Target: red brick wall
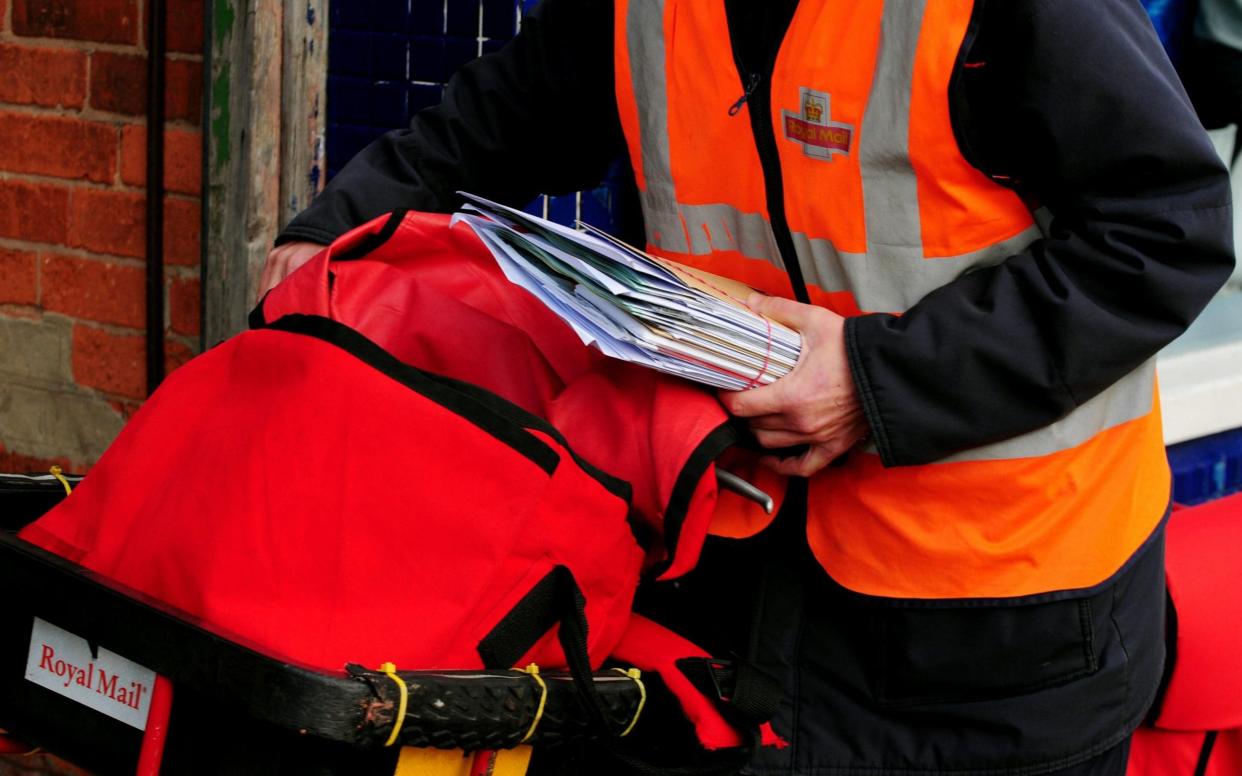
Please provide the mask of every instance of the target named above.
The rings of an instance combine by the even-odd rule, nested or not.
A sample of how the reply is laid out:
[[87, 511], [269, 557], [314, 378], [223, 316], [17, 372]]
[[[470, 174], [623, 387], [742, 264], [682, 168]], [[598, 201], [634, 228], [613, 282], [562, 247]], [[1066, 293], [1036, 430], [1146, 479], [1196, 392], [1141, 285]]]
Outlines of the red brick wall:
[[[7, 383], [57, 394], [56, 402], [80, 401], [108, 407], [118, 422], [94, 412], [85, 432], [109, 437], [139, 404], [145, 393], [144, 312], [146, 0], [0, 0], [0, 329], [9, 325], [9, 353], [0, 345], [0, 393]], [[199, 261], [202, 64], [202, 0], [180, 0], [170, 5], [167, 103], [165, 249], [167, 309], [166, 354], [169, 370], [183, 363], [196, 351], [199, 332]], [[0, 417], [0, 471], [41, 468], [54, 460], [84, 470], [108, 439], [69, 438], [58, 448], [57, 434], [74, 434], [48, 420], [46, 434], [33, 421], [24, 433], [5, 434], [18, 424]], [[13, 350], [33, 327], [57, 332], [54, 340], [43, 339], [43, 351], [59, 349], [56, 363], [23, 363], [43, 355]]]

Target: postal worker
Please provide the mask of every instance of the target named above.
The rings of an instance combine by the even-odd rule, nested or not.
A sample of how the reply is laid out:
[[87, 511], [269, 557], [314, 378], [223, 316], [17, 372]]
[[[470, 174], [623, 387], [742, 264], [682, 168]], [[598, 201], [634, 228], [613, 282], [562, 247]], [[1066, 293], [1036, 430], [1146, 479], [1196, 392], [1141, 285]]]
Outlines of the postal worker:
[[559, 194], [597, 186], [614, 159], [627, 155], [634, 174], [649, 251], [750, 283], [756, 309], [801, 331], [804, 355], [795, 371], [772, 386], [721, 396], [765, 448], [797, 454], [770, 456], [769, 466], [795, 479], [776, 523], [754, 539], [720, 539], [693, 580], [658, 605], [681, 610], [691, 631], [697, 612], [710, 639], [714, 610], [737, 611], [739, 595], [755, 601], [754, 630], [731, 645], [780, 678], [787, 694], [774, 726], [793, 745], [762, 754], [749, 768], [755, 774], [1122, 774], [1130, 735], [1154, 700], [1164, 664], [1163, 526], [1171, 503], [1155, 375], [1155, 354], [1186, 328], [1230, 273], [1233, 261], [1229, 180], [1137, 0], [545, 0], [506, 48], [460, 69], [437, 106], [362, 151], [283, 232], [264, 272], [269, 287], [338, 235], [393, 208], [453, 211], [461, 189], [519, 206], [541, 192]]

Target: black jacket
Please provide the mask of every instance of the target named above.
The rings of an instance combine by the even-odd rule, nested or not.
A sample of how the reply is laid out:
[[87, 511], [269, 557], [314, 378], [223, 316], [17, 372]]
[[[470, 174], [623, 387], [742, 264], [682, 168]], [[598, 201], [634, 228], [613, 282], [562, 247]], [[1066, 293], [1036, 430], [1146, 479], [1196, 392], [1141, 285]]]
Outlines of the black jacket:
[[[1228, 276], [1234, 261], [1228, 176], [1195, 115], [1137, 0], [978, 0], [966, 56], [950, 95], [959, 144], [970, 162], [1054, 214], [1048, 236], [997, 266], [969, 273], [928, 295], [902, 316], [870, 315], [849, 320], [846, 331], [852, 369], [879, 452], [887, 465], [917, 464], [1035, 429], [1059, 419], [1144, 362], [1185, 329]], [[355, 157], [278, 239], [326, 242], [359, 224], [398, 207], [451, 212], [462, 189], [520, 206], [539, 193], [565, 193], [596, 186], [612, 161], [626, 153], [613, 90], [612, 5], [608, 0], [544, 0], [505, 49], [463, 67], [448, 84], [442, 104], [417, 114], [410, 129], [387, 134]], [[735, 47], [745, 64], [777, 46], [797, 1], [726, 0]]]

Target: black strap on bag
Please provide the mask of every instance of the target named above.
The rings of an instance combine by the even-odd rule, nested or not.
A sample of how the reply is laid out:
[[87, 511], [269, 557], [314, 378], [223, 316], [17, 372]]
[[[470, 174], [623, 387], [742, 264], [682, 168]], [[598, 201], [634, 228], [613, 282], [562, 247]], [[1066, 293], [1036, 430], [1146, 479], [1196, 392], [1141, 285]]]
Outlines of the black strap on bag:
[[503, 669], [512, 667], [553, 627], [559, 625], [558, 639], [577, 690], [581, 695], [592, 725], [605, 734], [611, 731], [593, 680], [587, 646], [588, 627], [585, 612], [585, 598], [572, 573], [566, 566], [558, 565], [545, 575], [479, 643], [476, 648], [486, 668]]
[[736, 773], [757, 754], [761, 746], [760, 726], [771, 720], [778, 708], [782, 693], [779, 683], [752, 665], [743, 661], [725, 660], [710, 658], [683, 658], [674, 664], [699, 691], [716, 702], [717, 708], [729, 723], [742, 734], [745, 744], [738, 749], [704, 753], [695, 764], [677, 768], [659, 767], [644, 769], [645, 763], [625, 760], [635, 773], [647, 776], [712, 776]]
[[717, 701], [723, 714], [746, 736], [746, 746], [737, 750], [705, 753], [697, 763], [681, 766], [659, 765], [626, 748], [618, 737], [619, 730], [609, 723], [593, 679], [587, 647], [588, 626], [585, 614], [585, 599], [570, 569], [558, 565], [536, 584], [501, 621], [477, 644], [479, 654], [487, 668], [503, 669], [513, 666], [553, 627], [559, 625], [559, 643], [591, 724], [606, 737], [602, 749], [634, 776], [721, 776], [737, 773], [760, 746], [759, 725], [773, 717], [781, 696], [779, 684], [752, 666], [734, 661], [688, 658], [676, 663], [698, 689]]
[[699, 691], [716, 701], [717, 707], [730, 723], [742, 730], [756, 729], [764, 723], [770, 721], [777, 711], [782, 695], [781, 687], [776, 680], [750, 663], [709, 658], [684, 658], [676, 661], [676, 666]]

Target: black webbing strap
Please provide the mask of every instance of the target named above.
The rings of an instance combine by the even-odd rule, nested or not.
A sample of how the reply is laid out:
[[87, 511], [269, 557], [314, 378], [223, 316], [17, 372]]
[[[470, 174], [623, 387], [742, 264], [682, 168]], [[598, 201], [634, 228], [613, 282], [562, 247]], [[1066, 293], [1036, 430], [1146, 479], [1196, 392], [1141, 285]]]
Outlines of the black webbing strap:
[[[544, 576], [478, 644], [477, 650], [486, 667], [500, 669], [512, 668], [553, 626], [559, 624], [559, 641], [578, 692], [595, 728], [611, 737], [602, 744], [609, 754], [636, 776], [723, 776], [736, 773], [759, 747], [758, 724], [774, 715], [780, 696], [779, 686], [765, 675], [748, 667], [738, 671], [737, 664], [727, 661], [704, 661], [704, 665], [713, 665], [707, 681], [727, 691], [729, 716], [740, 721], [748, 745], [736, 751], [709, 753], [703, 762], [685, 766], [662, 766], [623, 750], [616, 736], [619, 732], [608, 725], [603, 704], [593, 680], [587, 647], [588, 628], [585, 613], [585, 599], [571, 571], [566, 566], [557, 566]], [[719, 692], [709, 691], [707, 696], [720, 698]]]
[[1194, 776], [1205, 776], [1207, 772], [1216, 740], [1218, 735], [1218, 731], [1209, 731], [1205, 736], [1203, 744], [1201, 748], [1194, 773]]
[[267, 324], [264, 308], [266, 302], [271, 292], [271, 289], [265, 292], [256, 305], [251, 311], [248, 316], [248, 328], [252, 330], [257, 329], [265, 328]]
[[593, 678], [587, 647], [588, 627], [585, 615], [585, 599], [571, 571], [561, 564], [548, 572], [476, 646], [486, 669], [507, 669], [512, 667], [553, 627], [559, 624], [558, 638], [575, 685], [582, 696], [592, 724], [600, 731], [611, 733]]
[[562, 607], [558, 606], [557, 597], [565, 594], [559, 589], [564, 583], [560, 570], [569, 571], [562, 566], [558, 566], [543, 577], [477, 645], [477, 651], [487, 669], [507, 669], [515, 667], [517, 662], [554, 626], [562, 619]]
[[684, 658], [676, 661], [676, 666], [699, 691], [715, 701], [722, 714], [731, 722], [743, 729], [753, 729], [770, 720], [777, 712], [782, 695], [781, 685], [769, 675], [747, 662], [701, 658]]

